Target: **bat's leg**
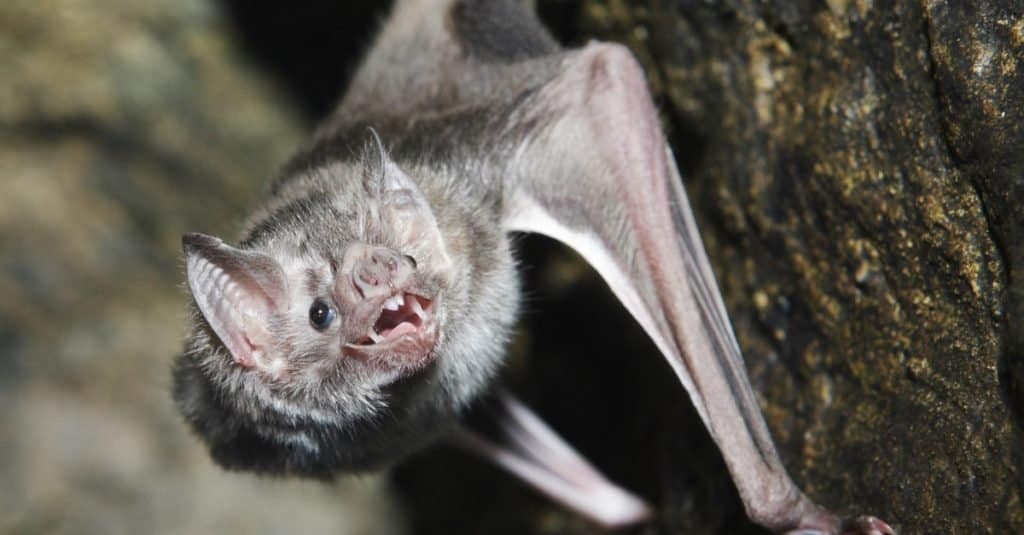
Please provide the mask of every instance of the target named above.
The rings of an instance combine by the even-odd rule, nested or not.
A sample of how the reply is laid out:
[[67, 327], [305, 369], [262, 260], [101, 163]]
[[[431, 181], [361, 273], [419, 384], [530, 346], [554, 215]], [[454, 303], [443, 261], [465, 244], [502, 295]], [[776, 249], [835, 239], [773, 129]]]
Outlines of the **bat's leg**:
[[562, 504], [605, 528], [617, 528], [641, 522], [651, 517], [651, 509], [640, 499], [610, 482], [604, 477], [523, 404], [506, 392], [500, 392], [481, 408], [484, 412], [477, 425], [468, 422], [450, 437], [451, 442], [496, 464]]

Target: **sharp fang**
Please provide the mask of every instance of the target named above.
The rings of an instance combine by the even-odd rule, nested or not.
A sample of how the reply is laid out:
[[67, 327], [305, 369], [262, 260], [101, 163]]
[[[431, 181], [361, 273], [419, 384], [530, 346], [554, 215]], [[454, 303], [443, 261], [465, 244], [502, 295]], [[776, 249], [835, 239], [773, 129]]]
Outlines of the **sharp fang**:
[[426, 315], [420, 304], [418, 299], [412, 297], [411, 302], [411, 307], [413, 312], [422, 320], [426, 320]]
[[384, 340], [383, 336], [377, 333], [372, 329], [371, 328], [369, 332], [368, 333], [369, 338], [375, 343], [379, 343]]
[[404, 299], [402, 295], [396, 295], [385, 302], [383, 306], [385, 310], [393, 311], [397, 311], [404, 303]]

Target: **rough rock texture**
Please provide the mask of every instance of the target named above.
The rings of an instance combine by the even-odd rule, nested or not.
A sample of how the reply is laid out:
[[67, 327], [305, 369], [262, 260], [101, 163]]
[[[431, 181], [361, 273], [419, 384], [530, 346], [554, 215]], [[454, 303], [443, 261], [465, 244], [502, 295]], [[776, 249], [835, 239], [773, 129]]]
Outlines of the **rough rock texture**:
[[171, 357], [181, 349], [187, 295], [181, 290], [180, 235], [193, 229], [233, 236], [240, 215], [300, 139], [304, 129], [289, 108], [247, 64], [215, 4], [199, 0], [43, 2], [14, 0], [0, 2], [0, 223], [0, 469], [0, 533], [390, 533], [395, 526], [378, 481], [370, 480], [327, 485], [266, 480], [218, 470], [173, 410], [169, 390]]

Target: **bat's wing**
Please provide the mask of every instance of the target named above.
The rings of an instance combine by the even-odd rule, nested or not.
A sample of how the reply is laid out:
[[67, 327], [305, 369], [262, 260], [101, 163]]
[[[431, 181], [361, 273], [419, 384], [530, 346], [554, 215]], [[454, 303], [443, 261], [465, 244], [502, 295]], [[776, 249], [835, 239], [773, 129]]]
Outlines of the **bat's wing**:
[[516, 123], [531, 125], [531, 132], [511, 163], [506, 222], [509, 230], [535, 232], [553, 237], [575, 249], [592, 265], [653, 340], [680, 379], [722, 453], [753, 520], [773, 528], [792, 527], [796, 518], [788, 518], [793, 507], [804, 507], [805, 500], [781, 465], [745, 372], [744, 364], [708, 261], [678, 172], [664, 139], [642, 70], [627, 50], [615, 44], [594, 44], [565, 56], [558, 74], [535, 91], [521, 113], [537, 115]]
[[[744, 363], [671, 153], [665, 142], [641, 67], [624, 47], [611, 44], [594, 44], [562, 56], [555, 75], [525, 98], [515, 115], [514, 128], [523, 129], [506, 170], [507, 229], [540, 233], [562, 241], [580, 253], [597, 271], [657, 345], [680, 380], [720, 449], [751, 519], [771, 529], [834, 533], [841, 529], [838, 521], [808, 500], [789, 478], [778, 456], [747, 377]], [[879, 521], [865, 518], [841, 528], [882, 532], [888, 527]]]

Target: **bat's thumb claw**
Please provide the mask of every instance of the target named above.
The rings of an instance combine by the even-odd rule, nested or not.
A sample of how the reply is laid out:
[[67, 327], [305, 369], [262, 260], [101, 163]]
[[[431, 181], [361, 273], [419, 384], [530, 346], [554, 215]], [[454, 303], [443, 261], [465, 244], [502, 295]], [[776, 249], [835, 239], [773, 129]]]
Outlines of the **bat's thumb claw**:
[[885, 522], [873, 516], [861, 516], [854, 518], [845, 520], [841, 525], [840, 535], [895, 535], [895, 531]]
[[823, 514], [815, 515], [809, 519], [806, 517], [799, 528], [784, 532], [784, 535], [896, 535], [895, 531], [885, 522], [875, 517], [866, 515], [848, 519], [839, 522], [836, 517], [828, 513], [822, 512]]

